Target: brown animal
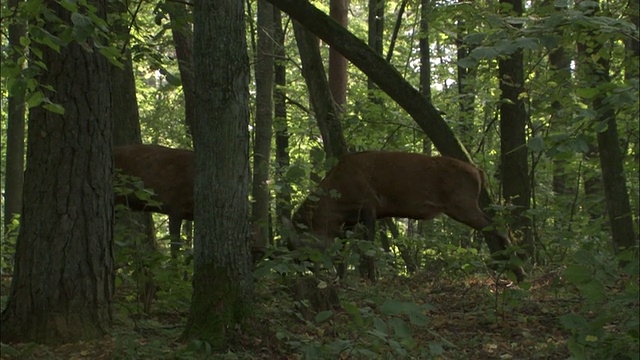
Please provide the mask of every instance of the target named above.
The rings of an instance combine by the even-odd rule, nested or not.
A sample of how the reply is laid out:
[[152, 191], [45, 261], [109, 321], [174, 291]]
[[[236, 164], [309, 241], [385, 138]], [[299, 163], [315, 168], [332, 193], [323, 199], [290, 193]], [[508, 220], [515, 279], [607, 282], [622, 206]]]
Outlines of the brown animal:
[[174, 149], [156, 145], [147, 145], [137, 144], [133, 145], [119, 146], [113, 148], [114, 164], [116, 169], [121, 169], [124, 174], [140, 178], [143, 182], [145, 188], [154, 190], [156, 196], [152, 199], [160, 202], [161, 206], [149, 206], [147, 202], [136, 197], [135, 193], [128, 196], [116, 196], [116, 204], [123, 204], [135, 211], [157, 212], [169, 215], [170, 234], [172, 239], [171, 252], [175, 256], [180, 247], [180, 229], [182, 220], [193, 220], [194, 198], [193, 192], [195, 171], [195, 157], [193, 151], [181, 149]]
[[442, 212], [454, 219], [486, 234], [500, 237], [505, 248], [509, 242], [505, 236], [493, 230], [482, 230], [492, 225], [492, 220], [480, 208], [478, 202], [481, 189], [485, 180], [483, 171], [468, 163], [450, 157], [431, 157], [421, 154], [398, 152], [363, 152], [344, 156], [319, 184], [319, 189], [306, 199], [293, 216], [292, 221], [296, 226], [297, 233], [306, 232], [312, 234], [316, 240], [307, 238], [302, 240], [297, 236], [290, 236], [290, 247], [295, 248], [306, 246], [328, 248], [336, 237], [340, 237], [345, 229], [360, 223], [366, 226], [368, 239], [373, 241], [375, 220], [388, 217], [402, 217], [416, 219], [431, 219]]

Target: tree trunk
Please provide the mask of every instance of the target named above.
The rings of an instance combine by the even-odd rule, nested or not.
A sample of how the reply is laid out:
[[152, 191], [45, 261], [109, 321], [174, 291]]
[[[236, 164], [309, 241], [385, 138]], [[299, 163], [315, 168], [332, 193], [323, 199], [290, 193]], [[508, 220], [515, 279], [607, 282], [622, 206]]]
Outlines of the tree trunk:
[[[135, 277], [139, 280], [138, 297], [143, 305], [143, 311], [147, 314], [151, 312], [151, 305], [155, 297], [156, 287], [149, 266], [145, 261], [150, 256], [144, 256], [144, 253], [155, 252], [156, 248], [155, 229], [151, 213], [129, 211], [124, 214], [116, 214], [115, 221], [115, 229], [127, 229], [119, 233], [115, 232], [114, 237], [123, 236], [119, 240], [129, 245], [131, 249], [141, 249], [142, 253], [138, 251], [133, 252], [135, 258], [130, 260], [135, 268]], [[113, 123], [113, 145], [116, 146], [142, 143], [135, 83], [131, 53], [127, 47], [125, 54], [124, 69], [111, 65], [111, 104]], [[121, 33], [124, 28], [111, 27]]]
[[252, 218], [252, 225], [253, 247], [261, 253], [264, 253], [269, 242], [269, 220], [270, 196], [268, 182], [269, 177], [273, 114], [273, 85], [274, 71], [273, 48], [274, 29], [273, 16], [273, 6], [263, 0], [259, 0], [257, 17], [258, 41], [255, 69], [256, 93], [256, 113], [254, 133], [255, 137], [253, 156], [253, 176], [252, 193], [253, 197]]
[[[632, 217], [623, 165], [623, 156], [620, 147], [615, 111], [605, 100], [609, 94], [603, 91], [593, 98], [592, 106], [596, 114], [594, 121], [594, 128], [607, 125], [597, 133], [598, 151], [602, 175], [607, 213], [611, 229], [613, 246], [616, 253], [637, 245], [638, 238], [634, 233]], [[597, 34], [591, 32], [586, 35], [592, 40], [579, 43], [582, 55], [586, 55], [581, 65], [584, 69], [584, 74], [589, 86], [596, 88], [611, 82], [610, 75], [610, 63], [608, 58], [601, 56], [596, 59], [588, 54], [599, 54], [605, 45], [598, 40]], [[599, 3], [586, 4], [591, 6], [593, 11], [589, 13], [594, 16], [599, 10]]]
[[176, 52], [184, 97], [185, 117], [185, 122], [188, 128], [190, 134], [193, 134], [194, 127], [195, 97], [193, 70], [192, 51], [193, 35], [185, 2], [168, 1], [163, 4], [165, 10], [169, 13], [173, 40]]
[[[462, 120], [462, 137], [473, 136], [473, 127], [475, 95], [473, 83], [475, 79], [476, 71], [476, 67], [464, 67], [457, 65], [457, 84], [459, 99], [459, 107]], [[456, 28], [457, 32], [456, 36], [457, 56], [458, 61], [466, 58], [472, 50], [469, 45], [463, 43], [463, 39], [469, 32], [469, 27], [464, 18], [460, 18], [457, 23]]]
[[[522, 214], [530, 208], [530, 199], [531, 195], [528, 160], [528, 151], [526, 145], [526, 129], [527, 115], [521, 95], [525, 92], [524, 85], [523, 55], [521, 49], [508, 57], [499, 60], [499, 80], [501, 93], [500, 110], [501, 156], [501, 165], [500, 169], [502, 193], [506, 202], [517, 206], [512, 213], [514, 217], [513, 227], [522, 232], [522, 241], [530, 255], [534, 249], [529, 219]], [[522, 0], [501, 0], [500, 4], [511, 4], [514, 16], [523, 16]]]
[[295, 20], [293, 23], [296, 40], [298, 46], [302, 64], [302, 72], [308, 88], [311, 102], [315, 113], [317, 122], [322, 136], [324, 148], [327, 157], [339, 157], [348, 151], [342, 128], [339, 110], [333, 100], [319, 50], [319, 46], [317, 37], [307, 29], [303, 27]]
[[399, 9], [397, 14], [396, 19], [391, 37], [390, 43], [389, 44], [389, 48], [387, 52], [386, 61], [390, 64], [392, 58], [394, 49], [395, 47], [395, 43], [397, 39], [403, 16], [408, 0], [402, 0], [401, 4], [399, 5]]
[[[3, 342], [35, 342], [49, 344], [59, 344], [99, 338], [108, 333], [112, 320], [111, 305], [114, 287], [112, 246], [113, 196], [112, 181], [113, 171], [111, 154], [112, 122], [110, 110], [109, 65], [97, 48], [90, 52], [75, 42], [60, 48], [59, 52], [41, 45], [42, 61], [49, 69], [37, 78], [39, 83], [52, 86], [55, 91], [45, 90], [45, 94], [51, 101], [64, 107], [65, 113], [61, 115], [39, 107], [32, 108], [29, 115], [28, 149], [24, 188], [24, 211], [16, 251], [16, 264], [7, 306], [2, 315], [1, 334]], [[71, 23], [71, 14], [53, 1], [46, 1], [45, 5], [62, 20]], [[104, 16], [106, 3], [94, 3], [100, 16]], [[46, 30], [56, 35], [57, 24], [47, 22]]]
[[[13, 19], [8, 28], [10, 53], [14, 75], [14, 81], [16, 85], [9, 89], [6, 143], [5, 166], [4, 228], [3, 233], [8, 236], [14, 218], [20, 215], [22, 210], [22, 195], [23, 191], [25, 116], [25, 94], [26, 86], [17, 86], [23, 82], [21, 69], [24, 64], [25, 49], [20, 43], [20, 39], [25, 33], [25, 26], [20, 22], [21, 17], [15, 13], [10, 16], [6, 13], [8, 19]], [[7, 9], [18, 9], [19, 0], [7, 0]]]
[[[288, 14], [341, 53], [375, 82], [378, 86], [408, 112], [423, 130], [442, 154], [471, 163], [471, 159], [465, 148], [456, 137], [435, 107], [414, 88], [394, 69], [382, 58], [355, 36], [334, 22], [322, 12], [306, 1], [292, 0], [267, 0]], [[497, 236], [487, 232], [484, 237], [492, 253], [498, 252], [510, 246], [510, 240], [504, 236]], [[483, 188], [480, 195], [480, 205], [489, 214], [493, 214], [487, 207], [492, 203], [488, 188]], [[524, 278], [524, 273], [521, 268], [514, 269], [519, 278]]]
[[232, 0], [196, 0], [194, 4], [194, 72], [196, 94], [195, 125], [193, 136], [196, 157], [195, 198], [194, 220], [195, 224], [193, 293], [189, 317], [181, 339], [200, 339], [208, 342], [216, 349], [225, 349], [234, 337], [235, 326], [247, 315], [251, 306], [253, 282], [248, 200], [250, 179], [249, 164], [249, 66], [245, 29], [244, 2]]
[[276, 217], [277, 229], [282, 229], [283, 223], [282, 218], [291, 220], [291, 197], [292, 189], [289, 181], [285, 178], [286, 172], [290, 164], [289, 147], [289, 135], [287, 121], [286, 96], [285, 92], [286, 80], [286, 59], [284, 31], [282, 25], [282, 15], [279, 9], [273, 7], [274, 15], [274, 32], [275, 48], [274, 55], [276, 56], [274, 82], [274, 116], [276, 139], [276, 166], [275, 175], [277, 187], [281, 190], [276, 192]]
[[[383, 41], [382, 41], [384, 34], [384, 18], [385, 0], [369, 0], [368, 19], [368, 44], [375, 53], [381, 56], [383, 52]], [[379, 102], [380, 100], [374, 97], [370, 90], [376, 89], [374, 82], [370, 79], [368, 79], [368, 85], [369, 95], [372, 101]]]
[[[347, 69], [348, 61], [341, 54], [332, 47], [330, 47], [329, 56], [329, 82], [330, 92], [340, 114], [344, 111], [343, 108], [346, 103], [347, 79]], [[330, 0], [330, 16], [340, 24], [346, 28], [348, 27], [348, 14], [349, 0]]]

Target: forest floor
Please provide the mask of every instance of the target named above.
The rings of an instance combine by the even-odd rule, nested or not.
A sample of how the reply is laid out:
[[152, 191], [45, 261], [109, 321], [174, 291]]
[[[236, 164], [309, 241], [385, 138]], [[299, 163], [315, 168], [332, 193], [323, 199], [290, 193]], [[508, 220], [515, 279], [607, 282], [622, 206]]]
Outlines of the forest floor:
[[[336, 287], [343, 306], [320, 314], [309, 320], [302, 315], [300, 302], [294, 302], [286, 286], [276, 278], [262, 278], [256, 284], [256, 312], [246, 325], [234, 330], [233, 346], [222, 353], [212, 353], [207, 343], [198, 342], [180, 343], [178, 339], [186, 323], [189, 301], [164, 303], [161, 292], [150, 316], [142, 316], [133, 297], [121, 289], [117, 292], [113, 331], [104, 339], [52, 347], [33, 344], [2, 344], [2, 359], [317, 359], [359, 359], [363, 358], [388, 359], [565, 359], [570, 356], [566, 343], [570, 335], [562, 326], [558, 318], [580, 306], [581, 302], [577, 296], [563, 289], [559, 277], [552, 273], [530, 277], [527, 290], [506, 281], [498, 282], [488, 276], [473, 275], [462, 279], [425, 272], [409, 276], [387, 275], [375, 283], [361, 280], [354, 273]], [[7, 294], [7, 282], [3, 280], [3, 295]]]

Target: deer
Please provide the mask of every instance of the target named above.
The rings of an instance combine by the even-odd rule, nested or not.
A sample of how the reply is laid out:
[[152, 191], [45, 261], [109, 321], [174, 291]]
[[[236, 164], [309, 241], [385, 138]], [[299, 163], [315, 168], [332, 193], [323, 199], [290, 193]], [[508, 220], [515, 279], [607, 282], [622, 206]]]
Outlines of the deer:
[[[328, 249], [336, 238], [341, 237], [345, 229], [361, 223], [366, 230], [367, 240], [373, 242], [376, 220], [391, 217], [398, 217], [422, 220], [430, 220], [442, 213], [453, 219], [489, 236], [499, 239], [502, 249], [511, 245], [508, 236], [497, 231], [491, 218], [480, 208], [479, 197], [486, 180], [484, 172], [479, 168], [469, 163], [453, 158], [441, 156], [433, 157], [421, 154], [402, 152], [369, 151], [344, 155], [318, 185], [318, 189], [308, 196], [294, 213], [288, 226], [293, 228], [288, 237], [289, 249], [307, 248]], [[513, 270], [520, 282], [525, 275], [519, 267]], [[370, 278], [376, 275], [369, 273]]]
[[154, 191], [153, 204], [136, 196], [134, 192], [127, 195], [116, 195], [115, 204], [122, 204], [134, 211], [153, 212], [169, 215], [169, 226], [171, 241], [171, 253], [174, 258], [180, 249], [180, 232], [182, 220], [193, 220], [194, 208], [194, 192], [195, 156], [193, 150], [175, 149], [157, 145], [134, 144], [136, 145], [115, 146], [113, 150], [114, 167], [126, 175], [138, 178], [143, 182], [143, 187]]

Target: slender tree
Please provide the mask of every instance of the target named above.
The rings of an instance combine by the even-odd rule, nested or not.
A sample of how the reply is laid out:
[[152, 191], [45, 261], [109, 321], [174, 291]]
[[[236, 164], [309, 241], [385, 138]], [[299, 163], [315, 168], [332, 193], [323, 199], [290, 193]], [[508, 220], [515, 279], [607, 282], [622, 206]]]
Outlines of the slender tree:
[[189, 13], [185, 2], [175, 1], [165, 1], [163, 6], [165, 10], [169, 15], [171, 29], [180, 75], [184, 97], [185, 117], [185, 122], [191, 134], [193, 133], [194, 124], [195, 100], [195, 95], [192, 58], [193, 44], [193, 33], [189, 19]]
[[248, 200], [250, 179], [249, 164], [249, 89], [249, 66], [245, 28], [244, 2], [232, 0], [196, 0], [194, 4], [194, 72], [196, 95], [195, 124], [193, 136], [196, 162], [194, 222], [195, 220], [193, 294], [188, 320], [182, 339], [198, 338], [207, 341], [216, 349], [226, 348], [233, 337], [232, 333], [240, 321], [249, 314], [253, 284]]
[[[42, 56], [41, 61], [46, 66], [36, 78], [43, 87], [43, 93], [53, 104], [58, 104], [64, 109], [49, 106], [56, 113], [41, 107], [32, 108], [29, 114], [27, 166], [25, 175], [23, 216], [17, 243], [15, 268], [7, 306], [2, 314], [1, 335], [3, 342], [32, 342], [55, 344], [99, 338], [108, 332], [112, 320], [111, 305], [114, 287], [112, 245], [113, 199], [112, 179], [113, 173], [111, 154], [112, 130], [109, 65], [96, 46], [97, 39], [78, 32], [75, 41], [55, 49], [35, 44]], [[71, 24], [71, 13], [55, 1], [44, 1], [49, 16], [44, 30], [57, 35], [60, 23]], [[106, 1], [90, 1], [84, 11], [96, 11], [97, 18], [104, 18], [106, 11]]]
[[280, 190], [276, 194], [276, 222], [279, 224], [278, 229], [282, 228], [283, 223], [281, 218], [291, 219], [291, 194], [292, 190], [289, 181], [285, 178], [286, 172], [290, 164], [289, 147], [289, 134], [287, 122], [286, 94], [285, 90], [286, 84], [286, 65], [285, 39], [282, 21], [282, 14], [279, 9], [273, 7], [274, 17], [274, 53], [275, 57], [274, 80], [274, 121], [276, 149], [276, 168], [275, 175], [277, 186]]
[[[599, 54], [603, 52], [606, 45], [597, 36], [596, 30], [588, 32], [579, 45], [582, 54], [586, 55], [582, 60], [580, 65], [583, 69], [585, 78], [589, 86], [599, 88], [600, 92], [591, 100], [591, 105], [596, 114], [594, 120], [594, 127], [597, 131], [597, 144], [603, 183], [607, 213], [611, 229], [613, 246], [616, 252], [636, 246], [638, 239], [634, 233], [632, 217], [623, 164], [623, 157], [620, 145], [616, 119], [616, 113], [614, 107], [606, 101], [608, 94], [605, 85], [611, 83], [610, 66], [610, 59], [606, 56], [591, 56], [591, 54]], [[584, 2], [580, 4], [583, 10], [591, 16], [599, 12], [599, 3]], [[599, 124], [603, 124], [605, 128], [600, 128]]]
[[[384, 20], [385, 0], [369, 0], [368, 15], [368, 45], [378, 54], [382, 55], [383, 51]], [[375, 89], [375, 83], [370, 79], [368, 79], [368, 90], [370, 91]], [[374, 101], [378, 101], [370, 92], [369, 97]]]
[[342, 127], [340, 113], [339, 109], [333, 101], [327, 78], [322, 61], [319, 49], [318, 39], [314, 34], [294, 20], [293, 26], [302, 64], [302, 73], [308, 88], [311, 102], [316, 116], [316, 120], [322, 136], [324, 148], [327, 157], [338, 157], [344, 154], [348, 151]]
[[[329, 56], [329, 84], [330, 90], [333, 100], [337, 105], [337, 109], [341, 114], [346, 103], [347, 79], [347, 59], [342, 56], [339, 52], [332, 47], [330, 47]], [[349, 0], [330, 0], [330, 16], [347, 29], [348, 26], [348, 16]]]
[[274, 33], [273, 6], [263, 0], [259, 0], [257, 18], [258, 36], [255, 69], [256, 91], [256, 112], [254, 133], [255, 137], [253, 151], [253, 176], [252, 193], [254, 202], [252, 208], [252, 232], [254, 239], [253, 247], [264, 253], [269, 241], [269, 222], [270, 192], [268, 184], [270, 165], [270, 155], [272, 135], [273, 111], [273, 92], [274, 70], [273, 45]]
[[[500, 169], [502, 193], [505, 201], [516, 206], [513, 214], [515, 220], [514, 228], [522, 232], [522, 239], [529, 252], [533, 251], [530, 221], [523, 214], [530, 206], [531, 193], [529, 176], [528, 155], [526, 144], [526, 131], [527, 115], [523, 98], [524, 86], [523, 50], [517, 50], [512, 54], [499, 60], [499, 69], [498, 74], [501, 93], [500, 108], [501, 158]], [[508, 5], [511, 10], [510, 14], [517, 16], [523, 16], [523, 5], [522, 0], [501, 0], [499, 4]]]

